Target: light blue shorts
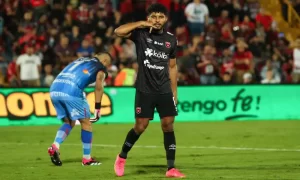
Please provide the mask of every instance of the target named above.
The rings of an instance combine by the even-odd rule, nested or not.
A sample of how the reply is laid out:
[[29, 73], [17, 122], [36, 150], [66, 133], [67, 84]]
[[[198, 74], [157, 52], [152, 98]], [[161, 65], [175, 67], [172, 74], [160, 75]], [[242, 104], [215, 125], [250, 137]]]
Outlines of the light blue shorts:
[[[67, 117], [71, 120], [79, 120], [83, 119], [90, 118], [90, 108], [88, 103], [85, 97], [76, 97], [65, 94], [65, 96], [61, 95], [65, 93], [61, 92], [51, 92], [50, 95], [52, 103], [56, 111], [58, 120], [59, 119], [63, 119]], [[61, 93], [63, 93], [62, 94], [58, 94]]]

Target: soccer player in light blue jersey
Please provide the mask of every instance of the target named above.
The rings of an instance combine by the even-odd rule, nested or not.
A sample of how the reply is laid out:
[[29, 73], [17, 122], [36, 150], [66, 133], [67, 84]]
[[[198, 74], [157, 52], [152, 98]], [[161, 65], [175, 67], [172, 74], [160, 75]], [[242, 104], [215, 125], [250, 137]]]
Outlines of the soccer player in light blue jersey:
[[[94, 58], [80, 58], [71, 63], [66, 67], [62, 71], [56, 78], [50, 88], [50, 94], [51, 100], [56, 110], [58, 119], [64, 120], [64, 124], [59, 129], [52, 145], [47, 149], [50, 156], [52, 163], [58, 166], [62, 165], [59, 155], [60, 155], [59, 151], [60, 145], [67, 137], [75, 125], [76, 120], [79, 120], [81, 127], [81, 138], [83, 146], [83, 152], [82, 165], [98, 165], [102, 164], [91, 157], [92, 131], [91, 123], [100, 120], [100, 115], [101, 101], [104, 90], [104, 81], [107, 74], [107, 68], [111, 63], [112, 58], [109, 53], [104, 52], [102, 53], [96, 54]], [[96, 82], [95, 91], [95, 107], [94, 118], [91, 119], [90, 114], [90, 109], [83, 90], [90, 84]]]

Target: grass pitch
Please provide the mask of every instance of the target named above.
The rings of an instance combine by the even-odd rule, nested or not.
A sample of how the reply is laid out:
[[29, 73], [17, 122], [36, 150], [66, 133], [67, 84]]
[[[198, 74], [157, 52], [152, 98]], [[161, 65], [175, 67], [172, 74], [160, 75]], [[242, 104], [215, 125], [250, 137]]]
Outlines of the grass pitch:
[[[186, 179], [203, 180], [225, 180], [229, 179], [240, 180], [300, 180], [300, 121], [245, 121], [243, 122], [184, 123], [176, 123], [177, 153], [176, 166], [187, 175]], [[129, 155], [125, 171], [125, 176], [120, 178], [115, 177], [113, 170], [113, 164], [128, 131], [132, 126], [127, 124], [93, 125], [94, 134], [92, 155], [102, 162], [101, 166], [87, 167], [81, 166], [81, 158], [82, 154], [79, 125], [75, 127], [68, 138], [61, 146], [61, 158], [63, 162], [63, 167], [56, 167], [51, 163], [47, 153], [47, 149], [54, 139], [58, 126], [0, 127], [0, 170], [0, 180], [51, 180], [55, 179], [62, 180], [79, 180], [83, 179], [96, 180], [109, 180], [118, 179], [122, 180], [145, 179], [164, 179], [166, 168], [165, 154], [163, 146], [163, 138], [159, 123], [152, 123], [133, 148]]]

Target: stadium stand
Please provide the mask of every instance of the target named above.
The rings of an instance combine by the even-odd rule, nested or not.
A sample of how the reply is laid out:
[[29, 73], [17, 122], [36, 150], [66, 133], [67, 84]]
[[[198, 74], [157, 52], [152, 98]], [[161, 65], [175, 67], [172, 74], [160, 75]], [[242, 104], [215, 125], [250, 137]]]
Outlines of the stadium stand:
[[[122, 39], [114, 35], [113, 30], [119, 25], [129, 21], [145, 19], [145, 10], [152, 1], [126, 0], [47, 0], [8, 0], [1, 1], [0, 34], [0, 86], [7, 87], [42, 86], [48, 87], [62, 68], [70, 62], [80, 56], [91, 57], [94, 53], [105, 50], [111, 53], [114, 59], [113, 64], [109, 70], [109, 77], [106, 81], [106, 86], [129, 86], [133, 85], [134, 74], [137, 69], [135, 49], [135, 45], [129, 40]], [[260, 0], [207, 0], [201, 1], [203, 7], [208, 9], [208, 15], [205, 20], [205, 13], [190, 12], [193, 6], [194, 1], [184, 0], [156, 0], [168, 7], [170, 22], [166, 28], [178, 37], [178, 64], [179, 68], [178, 81], [180, 85], [221, 84], [241, 84], [300, 83], [300, 71], [297, 67], [297, 61], [300, 65], [300, 38], [287, 38], [284, 32], [279, 30], [275, 18], [269, 15], [260, 5]], [[19, 78], [17, 64], [31, 72], [37, 71], [24, 79]], [[287, 7], [294, 6], [293, 11], [299, 13], [299, 1], [279, 1], [283, 3], [288, 3]], [[279, 16], [289, 22], [290, 15], [283, 5], [282, 12]], [[28, 56], [32, 57], [37, 62], [41, 62], [41, 66], [23, 61]], [[196, 22], [188, 15], [193, 13], [201, 19]], [[291, 45], [291, 40], [295, 40], [295, 44]]]

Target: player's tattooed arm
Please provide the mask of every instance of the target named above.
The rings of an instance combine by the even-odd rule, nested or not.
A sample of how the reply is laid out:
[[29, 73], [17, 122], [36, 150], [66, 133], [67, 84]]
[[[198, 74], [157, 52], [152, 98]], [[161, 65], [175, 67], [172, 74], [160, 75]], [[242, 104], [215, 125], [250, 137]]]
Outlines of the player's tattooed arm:
[[117, 36], [127, 38], [131, 36], [131, 32], [136, 29], [139, 28], [141, 28], [154, 27], [152, 23], [147, 21], [138, 21], [136, 22], [128, 23], [120, 26], [114, 30], [114, 32]]
[[169, 64], [169, 74], [171, 82], [171, 86], [175, 102], [177, 105], [177, 69], [176, 58], [172, 58], [174, 59], [170, 59]]
[[95, 103], [101, 103], [102, 98], [104, 91], [104, 85], [105, 75], [106, 77], [105, 72], [101, 71], [100, 70], [97, 74], [96, 80], [95, 93]]

